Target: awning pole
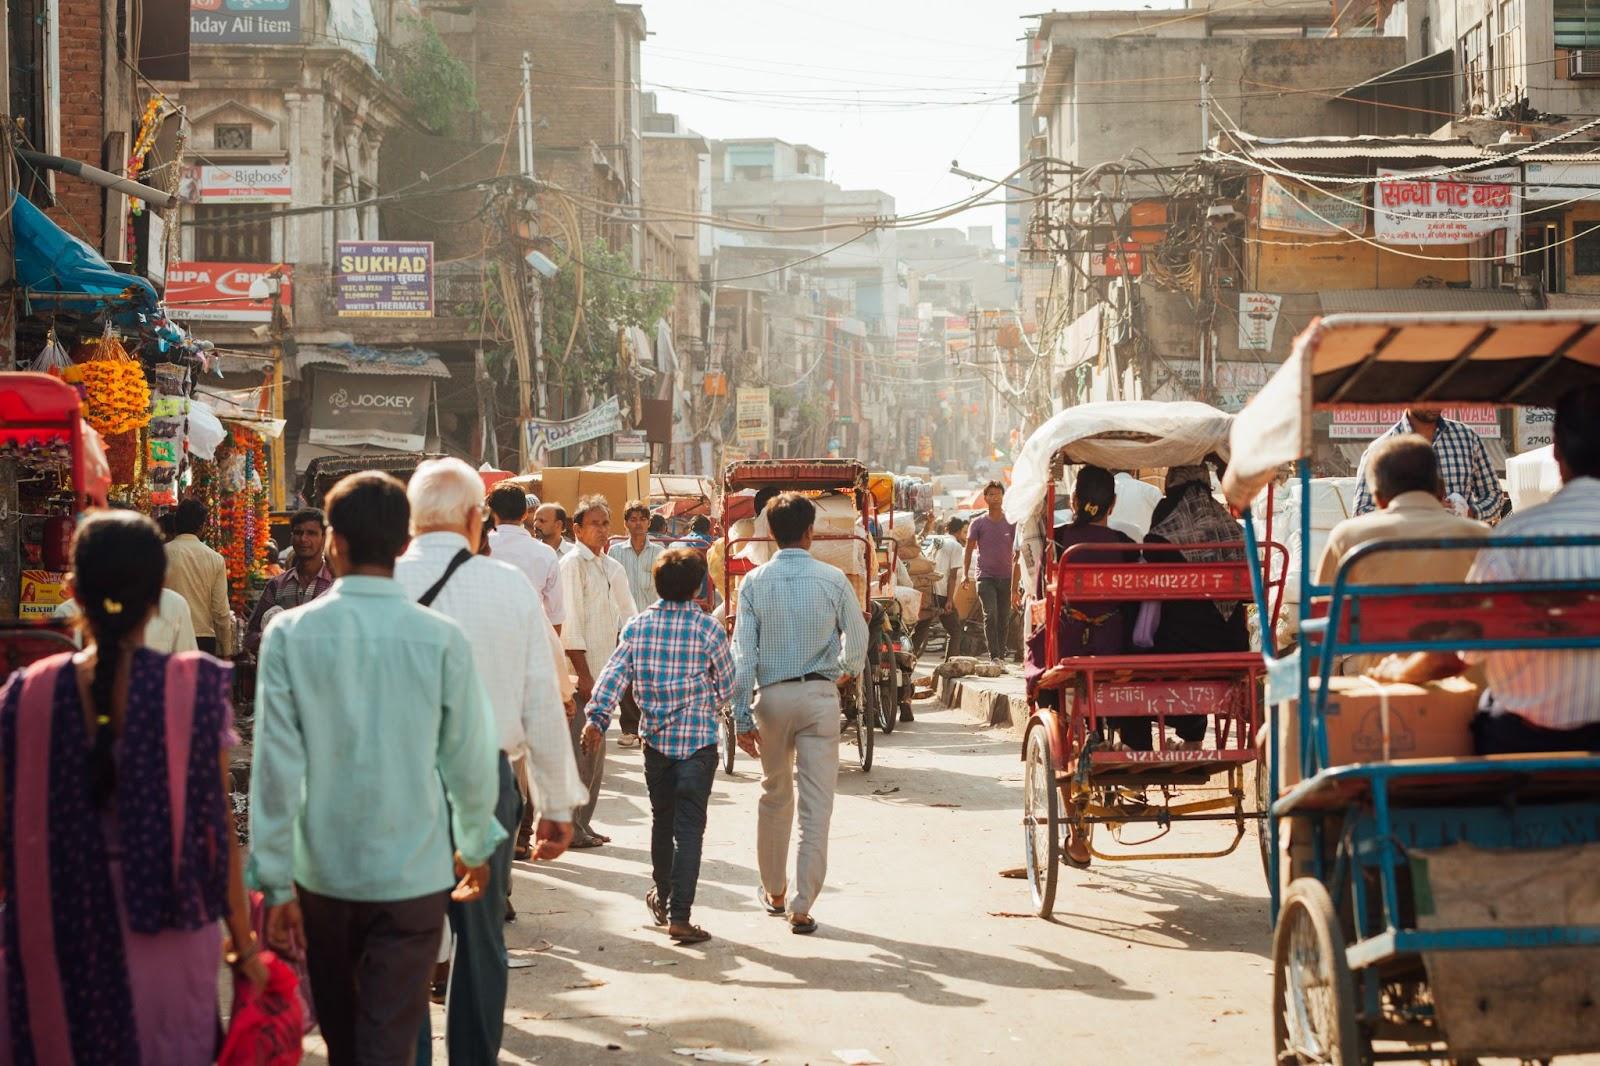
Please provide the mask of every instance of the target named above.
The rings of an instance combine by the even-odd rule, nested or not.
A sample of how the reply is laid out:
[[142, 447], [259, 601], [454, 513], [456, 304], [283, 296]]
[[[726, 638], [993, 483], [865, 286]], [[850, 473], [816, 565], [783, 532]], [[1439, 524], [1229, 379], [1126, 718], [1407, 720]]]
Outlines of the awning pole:
[[16, 148], [16, 153], [18, 157], [35, 169], [54, 170], [73, 175], [91, 183], [144, 201], [157, 208], [169, 208], [180, 202], [175, 194], [168, 193], [73, 159], [42, 153], [28, 149]]

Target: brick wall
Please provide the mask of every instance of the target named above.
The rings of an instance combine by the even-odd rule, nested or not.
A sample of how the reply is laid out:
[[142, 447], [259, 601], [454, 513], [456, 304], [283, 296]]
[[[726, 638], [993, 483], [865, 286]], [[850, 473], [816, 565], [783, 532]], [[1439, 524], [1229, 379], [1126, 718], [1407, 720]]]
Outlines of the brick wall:
[[[101, 92], [103, 76], [102, 30], [103, 24], [101, 0], [60, 0], [60, 22], [59, 33], [61, 92], [60, 155], [102, 167], [105, 132]], [[58, 206], [48, 214], [69, 233], [100, 248], [103, 228], [103, 190], [71, 175], [56, 174], [55, 183]], [[34, 138], [42, 149], [42, 135]]]

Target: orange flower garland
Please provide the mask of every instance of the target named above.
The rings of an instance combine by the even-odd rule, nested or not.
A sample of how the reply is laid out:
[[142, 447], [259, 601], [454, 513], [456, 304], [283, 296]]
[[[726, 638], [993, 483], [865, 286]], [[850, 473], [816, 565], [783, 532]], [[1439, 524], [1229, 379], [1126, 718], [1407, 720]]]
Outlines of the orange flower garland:
[[141, 364], [130, 356], [116, 338], [82, 341], [73, 351], [78, 363], [61, 371], [61, 378], [69, 384], [82, 386], [84, 392], [83, 413], [88, 422], [107, 439], [143, 428], [149, 424], [150, 392]]
[[266, 544], [270, 538], [269, 510], [267, 501], [265, 448], [261, 436], [235, 425], [231, 429], [230, 442], [236, 451], [244, 454], [247, 485], [223, 497], [220, 508], [221, 543], [218, 547], [226, 562], [230, 601], [236, 611], [244, 611], [251, 580], [263, 568]]

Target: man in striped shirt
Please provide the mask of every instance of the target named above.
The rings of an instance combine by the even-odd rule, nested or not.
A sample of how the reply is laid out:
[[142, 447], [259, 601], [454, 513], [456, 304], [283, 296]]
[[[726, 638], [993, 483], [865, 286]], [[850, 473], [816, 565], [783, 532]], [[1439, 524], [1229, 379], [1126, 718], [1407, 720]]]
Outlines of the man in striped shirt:
[[[1600, 750], [1600, 650], [1527, 651], [1503, 650], [1469, 654], [1467, 659], [1484, 663], [1489, 687], [1483, 710], [1473, 724], [1479, 754]], [[1600, 578], [1600, 546], [1547, 549], [1495, 549], [1494, 540], [1505, 537], [1600, 533], [1600, 386], [1588, 385], [1567, 394], [1555, 408], [1554, 452], [1564, 485], [1548, 502], [1507, 518], [1481, 552], [1467, 580], [1477, 582], [1582, 580]]]
[[717, 761], [718, 711], [731, 695], [734, 671], [728, 638], [722, 625], [701, 610], [694, 600], [707, 571], [703, 557], [693, 549], [666, 550], [654, 567], [653, 590], [659, 597], [623, 626], [617, 645], [599, 676], [589, 701], [582, 743], [585, 754], [601, 746], [613, 711], [626, 689], [631, 689], [639, 710], [638, 729], [644, 745], [645, 778], [652, 811], [652, 864], [654, 885], [644, 898], [656, 925], [666, 925], [669, 937], [680, 943], [701, 943], [711, 935], [691, 922], [709, 799]]
[[1507, 501], [1485, 447], [1475, 431], [1466, 424], [1443, 417], [1437, 407], [1417, 406], [1407, 409], [1399, 422], [1374, 441], [1363, 456], [1358, 473], [1355, 514], [1359, 516], [1378, 509], [1367, 474], [1368, 459], [1379, 444], [1392, 437], [1414, 433], [1431, 442], [1437, 458], [1445, 489], [1445, 502], [1467, 517], [1490, 523], [1498, 521]]

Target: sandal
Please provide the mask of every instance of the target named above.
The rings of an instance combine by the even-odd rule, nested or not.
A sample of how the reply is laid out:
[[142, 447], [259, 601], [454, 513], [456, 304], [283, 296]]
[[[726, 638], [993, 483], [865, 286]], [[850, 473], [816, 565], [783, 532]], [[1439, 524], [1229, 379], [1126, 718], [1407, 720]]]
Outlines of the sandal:
[[651, 914], [655, 926], [664, 926], [668, 924], [668, 917], [666, 905], [660, 900], [658, 890], [654, 886], [645, 894], [644, 901]]
[[669, 938], [679, 945], [687, 945], [701, 943], [712, 939], [712, 935], [699, 926], [689, 925], [686, 929], [678, 933], [668, 932]]
[[763, 907], [769, 916], [781, 916], [785, 914], [787, 909], [785, 904], [775, 904], [770, 896], [765, 892], [764, 888], [757, 885], [758, 901]]
[[1068, 839], [1061, 852], [1063, 861], [1076, 869], [1086, 870], [1090, 868], [1092, 860], [1092, 853], [1087, 842], [1083, 842], [1084, 858], [1074, 854], [1074, 842], [1078, 840], [1077, 835], [1069, 831]]
[[808, 935], [814, 933], [819, 926], [813, 917], [806, 915], [804, 916], [791, 916], [790, 925], [791, 934], [802, 935]]

